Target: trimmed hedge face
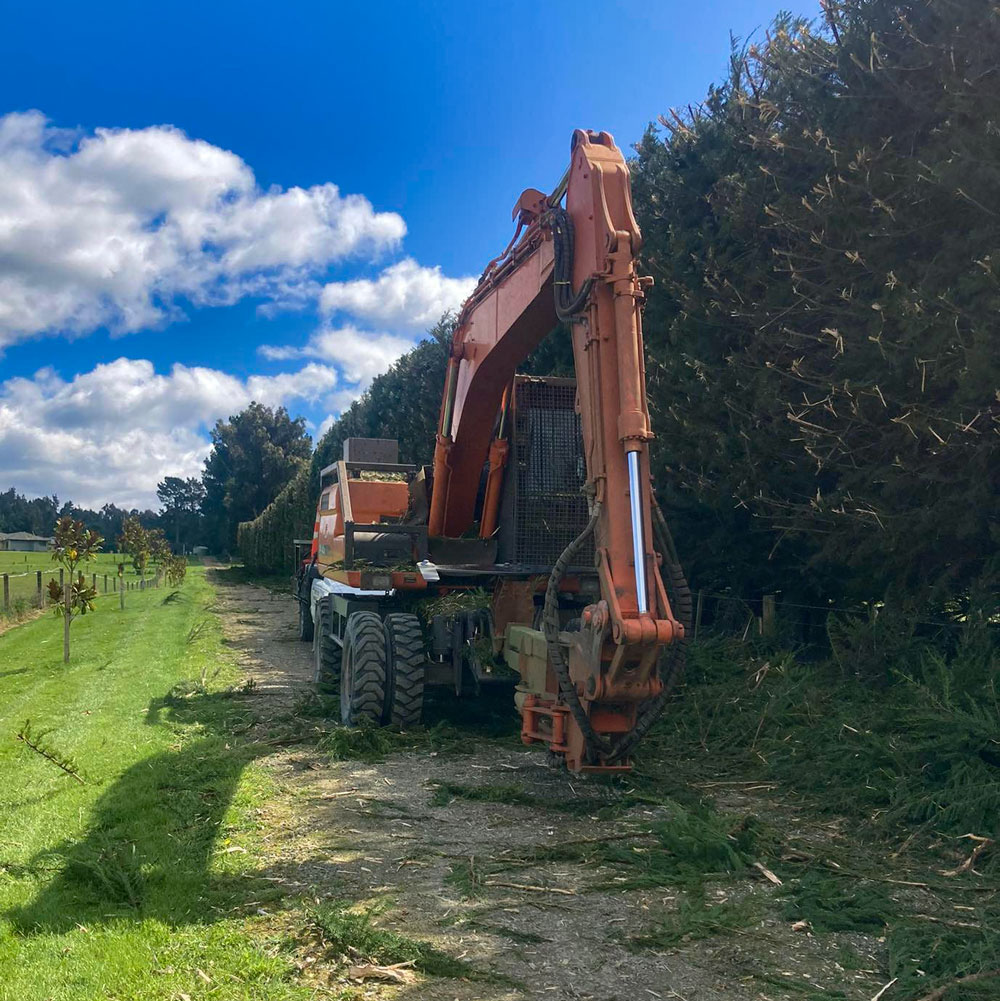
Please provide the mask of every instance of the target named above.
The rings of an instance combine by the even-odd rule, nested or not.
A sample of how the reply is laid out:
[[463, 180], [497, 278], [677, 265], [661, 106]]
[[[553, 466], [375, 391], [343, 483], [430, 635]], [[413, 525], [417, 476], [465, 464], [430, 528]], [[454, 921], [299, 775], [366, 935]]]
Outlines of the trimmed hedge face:
[[237, 537], [238, 550], [246, 567], [255, 572], [279, 572], [292, 570], [294, 556], [292, 543], [295, 538], [311, 538], [315, 514], [316, 496], [308, 462], [302, 462], [294, 477], [282, 490], [271, 504], [255, 520], [241, 523], [238, 528]]
[[685, 563], [697, 585], [746, 596], [777, 589], [806, 602], [883, 599], [911, 609], [978, 594], [992, 608], [1000, 564], [997, 523], [1000, 488], [1000, 364], [996, 328], [1000, 299], [997, 214], [1000, 180], [995, 154], [1000, 113], [1000, 75], [995, 72], [1000, 36], [1000, 11], [981, 0], [841, 0], [828, 4], [825, 27], [779, 18], [760, 45], [734, 54], [731, 76], [688, 115], [666, 118], [640, 142], [632, 168], [635, 211], [644, 235], [642, 270], [655, 278], [645, 315], [648, 397], [655, 432], [651, 466]]

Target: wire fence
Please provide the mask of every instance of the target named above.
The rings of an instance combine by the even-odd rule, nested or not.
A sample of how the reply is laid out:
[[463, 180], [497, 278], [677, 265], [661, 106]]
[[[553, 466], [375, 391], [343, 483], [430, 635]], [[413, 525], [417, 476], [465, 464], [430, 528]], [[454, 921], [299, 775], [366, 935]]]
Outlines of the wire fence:
[[[843, 606], [831, 602], [827, 604], [812, 604], [785, 599], [780, 593], [766, 593], [753, 596], [744, 596], [701, 589], [695, 593], [694, 638], [705, 631], [729, 635], [740, 634], [745, 640], [751, 633], [766, 635], [773, 633], [778, 623], [783, 628], [793, 627], [805, 638], [825, 634], [828, 618], [832, 613], [846, 617], [869, 618], [877, 617], [882, 613], [881, 603], [860, 603], [854, 606]], [[960, 630], [968, 627], [964, 615], [957, 614], [954, 619], [908, 619], [909, 625], [936, 629]]]
[[[29, 611], [43, 609], [49, 606], [48, 581], [55, 578], [62, 587], [67, 572], [60, 568], [45, 570], [30, 570], [18, 573], [0, 573], [0, 595], [0, 612], [5, 616], [23, 614]], [[83, 574], [99, 597], [117, 595], [122, 591], [143, 590], [159, 586], [160, 574], [120, 576], [116, 573], [93, 572]]]

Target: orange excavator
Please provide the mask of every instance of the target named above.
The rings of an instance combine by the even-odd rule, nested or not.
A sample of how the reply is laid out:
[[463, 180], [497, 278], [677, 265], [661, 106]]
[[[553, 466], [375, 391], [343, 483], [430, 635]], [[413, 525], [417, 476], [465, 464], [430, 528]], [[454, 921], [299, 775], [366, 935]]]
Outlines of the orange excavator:
[[[342, 721], [409, 726], [419, 722], [425, 686], [447, 685], [459, 696], [474, 696], [491, 684], [513, 684], [525, 743], [540, 743], [572, 771], [627, 771], [636, 745], [663, 711], [682, 670], [692, 602], [672, 540], [652, 491], [647, 450], [651, 435], [647, 408], [641, 319], [647, 280], [635, 272], [641, 236], [633, 214], [627, 163], [608, 132], [575, 131], [569, 168], [553, 193], [527, 189], [514, 207], [515, 234], [502, 254], [489, 263], [458, 317], [450, 351], [432, 467], [400, 464], [394, 440], [348, 439], [342, 459], [323, 470], [314, 538], [297, 576], [301, 639], [313, 641], [316, 683], [339, 690]], [[576, 379], [528, 377], [516, 373], [534, 349], [562, 323], [570, 330]]]

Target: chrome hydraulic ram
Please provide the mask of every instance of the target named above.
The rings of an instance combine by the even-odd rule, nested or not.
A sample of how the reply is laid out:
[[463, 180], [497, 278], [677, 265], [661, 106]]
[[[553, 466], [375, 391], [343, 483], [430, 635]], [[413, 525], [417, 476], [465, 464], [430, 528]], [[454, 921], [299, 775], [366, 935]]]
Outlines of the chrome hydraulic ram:
[[632, 535], [636, 590], [638, 612], [645, 615], [648, 611], [647, 580], [646, 576], [644, 531], [642, 513], [642, 496], [640, 488], [639, 465], [639, 451], [628, 451], [627, 457]]

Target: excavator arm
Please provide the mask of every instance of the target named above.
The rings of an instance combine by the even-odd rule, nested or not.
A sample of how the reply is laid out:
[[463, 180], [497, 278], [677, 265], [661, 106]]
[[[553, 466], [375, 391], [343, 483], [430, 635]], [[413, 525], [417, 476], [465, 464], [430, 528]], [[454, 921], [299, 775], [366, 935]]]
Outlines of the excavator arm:
[[[570, 326], [583, 440], [590, 519], [586, 531], [551, 569], [543, 625], [550, 669], [558, 686], [555, 700], [531, 694], [522, 705], [525, 739], [543, 739], [574, 768], [621, 768], [652, 713], [662, 707], [669, 682], [661, 665], [663, 648], [684, 640], [684, 627], [672, 609], [660, 568], [666, 560], [674, 596], [681, 581], [669, 537], [652, 495], [647, 448], [651, 438], [645, 390], [641, 313], [648, 280], [637, 276], [634, 260], [642, 239], [632, 211], [628, 167], [610, 135], [579, 130], [573, 134], [571, 164], [558, 189], [550, 195], [528, 188], [513, 209], [518, 231], [503, 255], [491, 262], [459, 316], [449, 362], [436, 442], [428, 536], [457, 538], [473, 529], [482, 471], [489, 464], [478, 534], [487, 539], [495, 528], [507, 447], [496, 418], [508, 405], [515, 370], [560, 320]], [[574, 551], [592, 532], [601, 599], [584, 608], [579, 631], [560, 632], [557, 607], [559, 587]]]

